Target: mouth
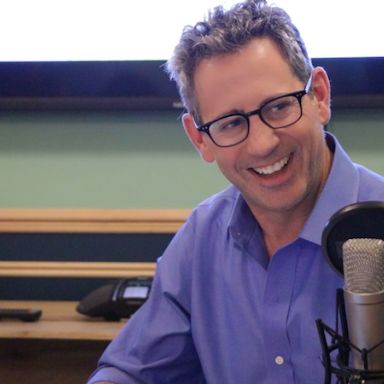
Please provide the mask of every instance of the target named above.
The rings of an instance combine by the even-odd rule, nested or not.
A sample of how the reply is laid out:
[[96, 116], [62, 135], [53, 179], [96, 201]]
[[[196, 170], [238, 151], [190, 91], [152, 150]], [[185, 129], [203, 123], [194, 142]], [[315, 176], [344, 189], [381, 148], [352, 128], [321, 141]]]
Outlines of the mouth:
[[285, 168], [289, 161], [290, 157], [291, 156], [287, 156], [282, 159], [271, 165], [264, 167], [256, 168], [252, 168], [257, 174], [265, 176], [266, 175], [271, 175], [281, 171], [281, 170]]

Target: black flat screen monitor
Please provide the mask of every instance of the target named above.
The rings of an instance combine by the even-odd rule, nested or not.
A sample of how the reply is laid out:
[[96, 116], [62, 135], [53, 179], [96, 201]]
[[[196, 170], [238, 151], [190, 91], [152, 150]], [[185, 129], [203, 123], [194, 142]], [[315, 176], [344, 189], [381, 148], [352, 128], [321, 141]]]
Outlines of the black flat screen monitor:
[[[150, 0], [143, 2], [120, 0], [103, 1], [79, 0], [56, 1], [38, 0], [4, 0], [2, 10], [0, 62], [0, 109], [170, 109], [181, 108], [175, 84], [169, 80], [163, 69], [163, 64], [170, 55], [184, 25], [193, 24], [207, 13], [207, 9], [217, 5], [221, 1], [203, 0], [190, 2], [167, 0]], [[384, 107], [384, 45], [379, 43], [381, 38], [381, 0], [370, 0], [369, 5], [343, 0], [302, 1], [298, 0], [274, 0], [273, 2], [287, 9], [302, 34], [313, 62], [326, 68], [332, 82], [333, 105], [344, 107]], [[236, 2], [222, 0], [222, 4], [227, 7]]]

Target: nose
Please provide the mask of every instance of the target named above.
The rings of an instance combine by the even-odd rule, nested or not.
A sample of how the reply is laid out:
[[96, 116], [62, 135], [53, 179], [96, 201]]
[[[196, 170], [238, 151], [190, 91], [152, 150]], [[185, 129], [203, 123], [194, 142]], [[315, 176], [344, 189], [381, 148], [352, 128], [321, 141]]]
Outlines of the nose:
[[250, 154], [261, 156], [266, 156], [272, 152], [279, 144], [280, 138], [276, 129], [271, 128], [264, 123], [258, 116], [251, 116], [249, 119], [249, 135], [246, 141], [248, 150]]

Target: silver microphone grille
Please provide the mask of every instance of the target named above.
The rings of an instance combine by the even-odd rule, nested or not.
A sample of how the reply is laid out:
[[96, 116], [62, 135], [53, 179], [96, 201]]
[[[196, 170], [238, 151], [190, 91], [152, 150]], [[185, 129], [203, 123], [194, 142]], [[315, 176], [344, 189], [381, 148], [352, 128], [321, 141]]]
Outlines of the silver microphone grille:
[[380, 239], [362, 238], [354, 238], [344, 242], [342, 247], [343, 255], [343, 263], [345, 283], [345, 288], [351, 292], [360, 293], [375, 293], [384, 290], [384, 241]]

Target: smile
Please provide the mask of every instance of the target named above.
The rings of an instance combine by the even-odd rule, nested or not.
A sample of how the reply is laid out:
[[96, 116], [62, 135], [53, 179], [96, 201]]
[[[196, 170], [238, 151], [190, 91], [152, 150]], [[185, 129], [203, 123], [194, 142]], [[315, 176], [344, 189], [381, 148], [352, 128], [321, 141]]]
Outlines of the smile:
[[279, 171], [284, 168], [287, 164], [289, 160], [289, 156], [286, 157], [275, 163], [266, 167], [258, 168], [253, 168], [254, 171], [261, 175], [270, 175]]

